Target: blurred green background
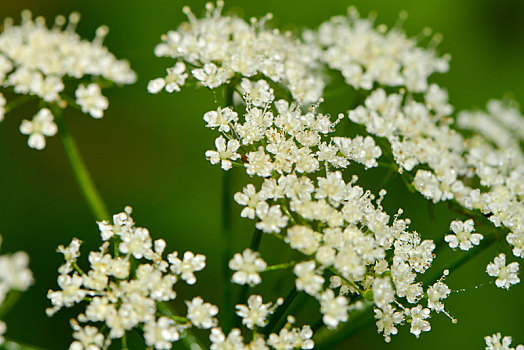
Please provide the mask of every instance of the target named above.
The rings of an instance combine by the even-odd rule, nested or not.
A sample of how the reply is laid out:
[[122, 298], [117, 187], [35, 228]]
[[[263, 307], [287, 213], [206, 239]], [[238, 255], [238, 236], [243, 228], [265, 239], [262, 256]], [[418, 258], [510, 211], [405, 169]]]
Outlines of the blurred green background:
[[[179, 296], [201, 295], [210, 302], [219, 303], [221, 299], [220, 256], [216, 248], [219, 244], [221, 176], [220, 167], [213, 167], [205, 160], [204, 151], [213, 147], [214, 134], [204, 127], [202, 114], [215, 108], [215, 96], [207, 90], [187, 90], [177, 94], [149, 95], [146, 90], [148, 80], [162, 75], [171, 62], [154, 57], [153, 50], [162, 35], [185, 20], [180, 8], [189, 4], [198, 15], [202, 13], [204, 1], [153, 0], [149, 1], [0, 0], [0, 17], [11, 16], [18, 18], [21, 10], [27, 8], [51, 21], [55, 15], [79, 11], [83, 17], [78, 30], [84, 37], [91, 38], [97, 25], [107, 24], [111, 31], [105, 43], [118, 57], [129, 59], [139, 78], [136, 85], [104, 91], [110, 102], [110, 107], [101, 121], [74, 112], [67, 118], [84, 157], [111, 212], [121, 211], [126, 204], [134, 207], [137, 225], [149, 228], [153, 238], [166, 238], [169, 250], [191, 250], [208, 255], [208, 268], [199, 274], [199, 282], [193, 288], [182, 288]], [[84, 252], [99, 245], [98, 231], [76, 185], [58, 138], [49, 139], [46, 149], [40, 152], [28, 149], [25, 137], [18, 132], [20, 119], [31, 117], [34, 109], [29, 108], [9, 117], [0, 124], [0, 233], [4, 238], [2, 252], [26, 251], [30, 254], [35, 283], [6, 318], [8, 325], [8, 337], [51, 349], [65, 349], [71, 341], [68, 319], [79, 311], [63, 311], [49, 320], [45, 315], [47, 289], [56, 287], [57, 268], [62, 259], [54, 252], [58, 244], [68, 244], [73, 235], [85, 241]], [[226, 2], [226, 11], [246, 17], [275, 13], [274, 25], [286, 29], [312, 28], [332, 16], [346, 13], [346, 7], [352, 4], [365, 14], [374, 9], [378, 14], [378, 23], [393, 24], [400, 10], [407, 10], [410, 15], [403, 28], [411, 35], [417, 35], [426, 25], [445, 35], [438, 51], [452, 54], [450, 73], [433, 78], [448, 89], [451, 102], [458, 109], [483, 107], [488, 99], [511, 95], [518, 101], [524, 101], [524, 0], [437, 0], [415, 1], [365, 0], [351, 1], [271, 0], [261, 1], [231, 0]], [[455, 326], [441, 313], [431, 319], [432, 331], [417, 340], [404, 326], [390, 344], [385, 344], [373, 325], [364, 329], [339, 349], [442, 349], [478, 349], [484, 347], [483, 336], [499, 331], [522, 343], [524, 339], [522, 312], [524, 308], [524, 286], [518, 285], [505, 292], [491, 285], [474, 287], [492, 280], [483, 271], [498, 250], [507, 249], [504, 243], [483, 253], [448, 279], [451, 289], [467, 291], [452, 293], [446, 308], [460, 321]], [[434, 208], [439, 219], [436, 224], [429, 221], [426, 208], [419, 196], [407, 195], [397, 180], [384, 205], [393, 210], [403, 206], [406, 216], [414, 220], [412, 227], [428, 238], [446, 233], [451, 217], [442, 207]], [[252, 230], [251, 221], [237, 219], [234, 224], [236, 252], [248, 245]], [[274, 240], [264, 237], [262, 249], [269, 262], [281, 262], [282, 247]], [[246, 179], [236, 171], [234, 189], [239, 191]], [[345, 112], [347, 106], [333, 107], [332, 113]], [[372, 187], [376, 178], [362, 179]], [[293, 306], [298, 314], [301, 304]]]

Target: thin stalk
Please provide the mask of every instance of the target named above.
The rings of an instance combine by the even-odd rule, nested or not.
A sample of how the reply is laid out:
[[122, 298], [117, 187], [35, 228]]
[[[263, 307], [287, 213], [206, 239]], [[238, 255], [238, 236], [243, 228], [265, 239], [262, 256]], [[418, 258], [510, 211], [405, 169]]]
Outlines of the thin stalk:
[[[231, 279], [231, 272], [228, 265], [232, 255], [233, 239], [231, 227], [232, 225], [232, 190], [231, 186], [232, 178], [232, 173], [229, 171], [222, 173], [222, 222], [221, 226], [222, 246], [222, 275], [224, 283], [223, 292], [223, 299], [222, 308], [225, 312], [222, 313], [222, 321], [223, 329], [227, 332], [230, 330], [233, 324], [233, 297]], [[233, 86], [225, 86], [225, 106], [233, 106], [233, 96], [234, 90]]]
[[124, 333], [121, 340], [121, 349], [124, 350], [128, 350], [127, 343], [127, 334], [125, 331]]
[[263, 232], [255, 227], [250, 245], [250, 249], [254, 251], [258, 251], [261, 241], [263, 233]]
[[19, 299], [22, 293], [21, 292], [17, 290], [13, 290], [8, 293], [7, 296], [2, 304], [0, 308], [0, 319], [14, 306]]
[[75, 178], [91, 212], [97, 221], [108, 220], [110, 216], [100, 194], [97, 190], [84, 162], [82, 159], [75, 141], [68, 129], [65, 122], [64, 118], [60, 109], [54, 108], [53, 112], [58, 127], [61, 140], [66, 154], [74, 174]]
[[270, 318], [269, 322], [265, 329], [265, 335], [268, 336], [274, 329], [290, 305], [296, 297], [298, 295], [298, 291], [295, 285], [285, 298], [283, 303], [277, 308]]
[[293, 267], [298, 263], [295, 261], [291, 261], [291, 262], [273, 265], [271, 266], [267, 266], [265, 270], [263, 272], [273, 271], [278, 270], [287, 269], [291, 267]]

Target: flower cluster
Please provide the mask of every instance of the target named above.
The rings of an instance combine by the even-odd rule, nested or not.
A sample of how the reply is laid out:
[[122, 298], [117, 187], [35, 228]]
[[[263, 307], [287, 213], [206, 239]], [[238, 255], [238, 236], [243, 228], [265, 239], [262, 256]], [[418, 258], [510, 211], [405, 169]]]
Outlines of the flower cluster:
[[[251, 183], [233, 197], [243, 207], [242, 216], [257, 220], [256, 229], [275, 235], [306, 256], [305, 260], [295, 265], [296, 287], [318, 300], [325, 325], [332, 328], [348, 319], [348, 311], [355, 307], [346, 296], [334, 292], [343, 290], [362, 296], [371, 292], [375, 303], [379, 329], [387, 339], [397, 331], [395, 325], [407, 321], [411, 322], [411, 332], [417, 336], [422, 332], [430, 329], [428, 318], [431, 310], [438, 312], [445, 311], [442, 302], [451, 292], [441, 280], [426, 289], [416, 279], [417, 274], [424, 273], [433, 261], [434, 242], [421, 239], [419, 234], [408, 230], [410, 219], [400, 219], [401, 209], [393, 218], [383, 210], [381, 203], [387, 191], [382, 190], [378, 198], [370, 192], [356, 185], [356, 175], [349, 181], [344, 180], [342, 170], [356, 162], [367, 168], [375, 167], [382, 152], [371, 137], [331, 137], [337, 123], [314, 109], [306, 113], [284, 100], [273, 102], [269, 96], [260, 107], [253, 106], [250, 96], [246, 96], [244, 115], [240, 116], [229, 107], [206, 113], [204, 117], [208, 127], [223, 131], [216, 143], [226, 144], [229, 151], [208, 151], [206, 155], [214, 165], [222, 160], [222, 167], [227, 170], [234, 164], [244, 167], [247, 174], [264, 178], [259, 190]], [[265, 262], [249, 249], [240, 254], [236, 254], [229, 266], [235, 270], [232, 281], [242, 284], [256, 284], [260, 282], [259, 272], [264, 270]], [[431, 296], [425, 306], [420, 303], [425, 294]], [[332, 282], [328, 288], [325, 283], [329, 278]], [[210, 118], [222, 114], [230, 116]], [[252, 85], [264, 85], [254, 81]]]
[[[174, 285], [182, 278], [188, 285], [197, 282], [194, 273], [205, 268], [205, 256], [187, 251], [180, 258], [176, 251], [168, 255], [166, 260], [162, 257], [166, 247], [165, 241], [161, 239], [153, 241], [147, 229], [136, 227], [131, 216], [131, 208], [127, 207], [125, 212], [114, 215], [112, 224], [105, 221], [98, 223], [103, 243], [98, 251], [89, 252], [90, 269], [85, 273], [78, 265], [81, 242], [75, 238], [68, 247], [59, 246], [58, 251], [64, 255], [65, 263], [59, 269], [58, 283], [60, 290], [56, 291], [50, 290], [47, 295], [53, 306], [47, 310], [48, 315], [52, 315], [62, 308], [86, 301], [87, 305], [84, 312], [71, 321], [75, 340], [71, 345], [71, 349], [98, 349], [105, 348], [115, 339], [124, 337], [126, 332], [138, 327], [143, 328], [146, 345], [159, 349], [170, 349], [173, 343], [179, 339], [184, 330], [192, 326], [203, 328], [209, 328], [215, 325], [217, 320], [212, 317], [218, 313], [216, 306], [206, 303], [198, 296], [188, 303], [187, 318], [177, 317], [170, 313], [158, 315], [160, 309], [168, 307], [167, 302], [175, 299]], [[78, 322], [86, 324], [82, 327]], [[104, 325], [98, 327], [92, 324]]]
[[[46, 106], [57, 106], [58, 111], [70, 103], [95, 118], [101, 118], [108, 105], [108, 99], [101, 94], [101, 86], [108, 81], [120, 84], [130, 84], [136, 80], [135, 73], [131, 70], [127, 61], [119, 60], [102, 45], [109, 28], [102, 26], [97, 29], [95, 38], [91, 41], [84, 40], [74, 31], [81, 16], [77, 13], [70, 14], [68, 23], [64, 16], [57, 16], [52, 27], [48, 28], [43, 17], [32, 18], [31, 13], [27, 10], [22, 12], [22, 21], [17, 26], [10, 17], [4, 20], [3, 30], [0, 34], [0, 83], [5, 91], [37, 98]], [[20, 128], [21, 133], [29, 135], [29, 147], [39, 150], [45, 148], [45, 136], [53, 136], [58, 131], [53, 119], [58, 116], [52, 114], [48, 108], [42, 108], [31, 121], [24, 120]], [[5, 97], [0, 90], [0, 122], [5, 114], [20, 104], [24, 97], [13, 100], [12, 104], [6, 103]], [[68, 86], [64, 83], [66, 79], [71, 82], [75, 86]], [[68, 96], [74, 88], [75, 98]]]
[[[460, 249], [467, 250], [480, 242], [482, 234], [471, 234], [476, 219], [487, 230], [493, 232], [498, 228], [507, 229], [506, 241], [512, 246], [514, 256], [524, 258], [524, 206], [521, 200], [523, 191], [520, 179], [524, 176], [524, 157], [518, 141], [519, 122], [514, 130], [508, 125], [497, 130], [491, 130], [487, 121], [522, 119], [518, 111], [513, 107], [492, 100], [488, 105], [489, 110], [494, 114], [461, 112], [457, 124], [465, 128], [473, 124], [474, 137], [466, 138], [450, 126], [451, 120], [446, 116], [450, 111], [446, 93], [435, 85], [431, 85], [419, 103], [415, 95], [408, 93], [393, 93], [388, 95], [383, 89], [374, 90], [365, 100], [364, 104], [349, 111], [348, 116], [352, 122], [364, 125], [368, 133], [387, 140], [395, 162], [394, 167], [413, 184], [414, 189], [433, 202], [449, 201], [454, 205], [458, 205], [461, 212], [468, 211], [473, 217], [460, 226], [457, 221], [451, 224], [451, 229], [456, 233], [456, 237], [448, 235], [446, 239], [453, 248], [460, 245]], [[496, 138], [504, 138], [515, 142], [500, 143]], [[491, 133], [484, 135], [477, 132], [489, 129]], [[478, 118], [478, 122], [473, 123], [474, 118]], [[437, 99], [433, 94], [441, 95]]]
[[[304, 36], [308, 41], [320, 46], [323, 51], [321, 58], [330, 68], [340, 71], [344, 78], [346, 83], [357, 89], [371, 90], [378, 85], [396, 87], [403, 86], [413, 92], [425, 92], [428, 87], [427, 81], [429, 76], [435, 72], [445, 73], [449, 68], [449, 57], [439, 58], [433, 49], [418, 47], [415, 39], [408, 38], [398, 26], [388, 31], [386, 25], [374, 26], [374, 18], [361, 18], [356, 8], [350, 7], [347, 16], [337, 16], [321, 24], [317, 31], [307, 31]], [[433, 38], [438, 41], [438, 35]], [[405, 12], [400, 16], [405, 17]]]
[[[0, 308], [9, 296], [9, 293], [16, 291], [26, 291], [33, 282], [33, 276], [31, 271], [28, 267], [29, 259], [28, 255], [24, 252], [19, 251], [13, 254], [4, 255], [0, 255]], [[6, 324], [0, 320], [0, 346], [4, 341], [3, 334], [6, 332]], [[2, 238], [0, 235], [0, 247], [2, 242]]]
[[311, 103], [316, 101], [321, 97], [324, 85], [323, 79], [319, 72], [320, 65], [318, 60], [319, 50], [316, 45], [309, 45], [299, 41], [289, 34], [266, 28], [265, 22], [272, 18], [270, 14], [258, 21], [253, 19], [250, 24], [239, 18], [222, 15], [223, 1], [217, 1], [216, 6], [210, 2], [206, 6], [206, 15], [202, 18], [196, 18], [189, 8], [185, 6], [184, 10], [190, 21], [179, 26], [177, 30], [171, 31], [162, 37], [162, 42], [155, 49], [156, 56], [175, 58], [178, 62], [171, 68], [167, 68], [167, 76], [150, 81], [148, 88], [151, 93], [156, 93], [165, 88], [168, 92], [179, 91], [190, 75], [203, 85], [212, 89], [231, 82], [238, 77], [252, 77], [262, 75], [290, 91], [295, 100]]

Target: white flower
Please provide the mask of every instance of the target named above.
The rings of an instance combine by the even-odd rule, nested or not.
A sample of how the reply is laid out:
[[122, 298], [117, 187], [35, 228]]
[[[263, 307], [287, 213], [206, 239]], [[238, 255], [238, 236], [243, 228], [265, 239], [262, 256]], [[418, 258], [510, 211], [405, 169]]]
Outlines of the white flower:
[[271, 164], [270, 155], [266, 154], [262, 146], [255, 152], [251, 152], [247, 154], [247, 158], [248, 162], [245, 164], [246, 172], [250, 175], [257, 175], [261, 177], [270, 177], [273, 170], [273, 165]]
[[239, 204], [245, 206], [241, 213], [241, 217], [246, 217], [250, 219], [255, 219], [256, 208], [259, 203], [266, 199], [261, 193], [257, 193], [255, 187], [251, 184], [249, 184], [245, 187], [244, 187], [242, 192], [237, 192], [234, 196], [234, 200]]
[[393, 289], [390, 278], [386, 277], [387, 278], [375, 278], [373, 282], [372, 291], [373, 289], [373, 298], [375, 303], [379, 308], [383, 309], [394, 300], [395, 292]]
[[175, 325], [173, 321], [166, 317], [160, 317], [157, 321], [149, 322], [144, 325], [144, 338], [147, 346], [152, 346], [156, 349], [172, 349], [172, 343], [178, 340], [180, 336], [178, 328]]
[[264, 271], [267, 266], [266, 262], [261, 258], [258, 252], [255, 252], [249, 249], [245, 249], [242, 254], [236, 253], [233, 258], [229, 262], [229, 269], [236, 271], [232, 277], [232, 282], [240, 285], [248, 284], [252, 286], [262, 283], [259, 273], [260, 272]]
[[259, 80], [255, 83], [251, 82], [249, 79], [243, 78], [240, 84], [240, 89], [241, 93], [247, 95], [247, 99], [255, 106], [262, 107], [272, 102], [274, 98], [273, 90], [265, 80]]
[[232, 161], [239, 159], [240, 155], [236, 152], [240, 146], [239, 140], [229, 140], [226, 146], [226, 142], [225, 137], [221, 136], [215, 140], [217, 151], [210, 150], [206, 151], [205, 155], [209, 160], [213, 164], [218, 164], [221, 160], [221, 165], [222, 169], [227, 170], [231, 169], [232, 165]]
[[196, 278], [193, 272], [201, 271], [205, 266], [206, 256], [199, 254], [195, 255], [192, 251], [186, 251], [183, 256], [183, 260], [181, 260], [177, 257], [179, 253], [174, 252], [168, 255], [168, 260], [171, 264], [170, 270], [175, 273], [181, 275], [181, 278], [191, 285], [196, 282]]
[[57, 281], [59, 286], [63, 290], [59, 291], [55, 291], [49, 290], [47, 296], [51, 301], [54, 307], [46, 310], [48, 315], [52, 315], [59, 309], [63, 307], [69, 307], [76, 303], [79, 303], [87, 295], [87, 291], [81, 288], [83, 282], [83, 278], [75, 274], [71, 276], [63, 274], [58, 277]]
[[403, 322], [404, 316], [402, 312], [397, 312], [392, 306], [388, 304], [382, 309], [374, 308], [376, 322], [377, 326], [379, 332], [383, 332], [384, 337], [386, 342], [390, 342], [391, 338], [390, 335], [396, 335], [398, 331], [395, 325]]
[[167, 69], [167, 75], [165, 78], [166, 85], [165, 86], [165, 90], [170, 93], [174, 91], [180, 91], [180, 87], [183, 86], [188, 75], [185, 71], [186, 68], [184, 62], [177, 62], [174, 67]]
[[516, 261], [506, 266], [506, 257], [504, 253], [498, 255], [500, 256], [495, 257], [493, 262], [489, 263], [487, 266], [486, 271], [489, 275], [493, 277], [497, 277], [495, 283], [497, 287], [502, 288], [508, 289], [512, 285], [520, 282], [519, 276], [518, 278], [519, 265]]
[[81, 107], [83, 113], [88, 113], [94, 118], [100, 118], [103, 116], [103, 112], [108, 108], [108, 101], [106, 97], [101, 94], [100, 87], [96, 84], [92, 83], [87, 86], [81, 85], [80, 84], [75, 92], [76, 99], [76, 103]]
[[166, 83], [164, 79], [165, 78], [156, 78], [156, 79], [149, 81], [147, 88], [148, 90], [151, 94], [155, 94], [159, 92], [165, 87]]
[[270, 312], [270, 310], [272, 303], [268, 303], [264, 304], [261, 296], [257, 295], [251, 295], [247, 301], [247, 305], [236, 305], [236, 314], [242, 318], [242, 323], [251, 330], [254, 326], [263, 327], [267, 324], [267, 317]]
[[146, 255], [151, 251], [152, 241], [148, 230], [144, 228], [135, 228], [134, 230], [128, 231], [124, 231], [120, 236], [122, 242], [118, 245], [120, 252], [126, 254], [132, 254], [136, 259], [140, 259]]
[[25, 135], [30, 135], [28, 141], [28, 146], [34, 149], [41, 150], [46, 146], [45, 136], [54, 136], [57, 132], [57, 127], [53, 120], [54, 118], [50, 110], [46, 108], [43, 108], [34, 116], [32, 121], [23, 120], [20, 126], [20, 132]]
[[320, 275], [315, 272], [316, 268], [315, 261], [309, 261], [305, 262], [299, 263], [294, 267], [294, 272], [297, 277], [295, 282], [298, 290], [302, 290], [311, 295], [315, 296], [319, 293], [322, 288], [324, 282], [324, 278]]
[[202, 85], [212, 89], [217, 87], [228, 81], [231, 77], [232, 73], [222, 67], [218, 67], [212, 63], [206, 63], [202, 68], [194, 69], [191, 71], [193, 75], [197, 80], [201, 81]]
[[430, 311], [427, 307], [423, 309], [421, 305], [417, 305], [419, 306], [414, 307], [409, 310], [409, 314], [411, 317], [411, 325], [410, 332], [418, 338], [421, 332], [423, 331], [427, 332], [431, 330], [429, 322], [425, 320], [430, 317]]
[[[267, 344], [276, 349], [283, 349], [287, 350], [296, 349], [314, 349], [314, 342], [312, 339], [313, 333], [310, 326], [306, 325], [302, 327], [302, 329], [293, 327], [292, 329], [289, 324], [287, 326], [283, 327], [280, 331], [278, 335], [274, 333], [270, 334]], [[293, 321], [293, 317], [290, 315], [291, 321]], [[287, 321], [290, 322], [290, 319]]]
[[503, 339], [500, 333], [496, 333], [491, 336], [488, 336], [484, 337], [486, 344], [486, 346], [485, 350], [524, 350], [524, 346], [522, 345], [518, 345], [515, 349], [511, 347], [510, 346], [512, 341], [512, 337], [508, 336], [504, 336]]
[[213, 128], [211, 129], [218, 127], [218, 132], [226, 132], [226, 133], [230, 131], [230, 125], [231, 125], [238, 120], [238, 114], [231, 109], [230, 107], [222, 108], [219, 107], [216, 111], [210, 111], [204, 114], [203, 119], [207, 123], [206, 127]]
[[186, 305], [188, 309], [187, 313], [187, 317], [191, 322], [195, 326], [199, 328], [209, 329], [217, 325], [217, 320], [213, 316], [218, 315], [218, 307], [209, 303], [205, 303], [201, 297], [194, 297], [191, 302], [185, 301]]
[[256, 225], [256, 228], [266, 233], [280, 232], [280, 230], [286, 226], [288, 222], [288, 217], [283, 215], [279, 205], [275, 205], [270, 207], [266, 202], [260, 202], [256, 208], [256, 214], [260, 220]]
[[444, 305], [441, 300], [447, 298], [451, 292], [450, 288], [444, 283], [439, 281], [428, 288], [427, 292], [428, 300], [428, 307], [436, 312], [440, 312], [444, 311]]
[[476, 233], [472, 233], [474, 230], [474, 223], [472, 219], [469, 219], [463, 222], [456, 220], [451, 222], [450, 228], [456, 235], [445, 235], [445, 241], [448, 242], [451, 248], [455, 248], [460, 247], [461, 250], [467, 250], [471, 249], [473, 245], [478, 245], [483, 237], [481, 234]]
[[340, 295], [335, 297], [333, 290], [328, 289], [321, 295], [319, 301], [321, 306], [320, 310], [323, 315], [323, 320], [324, 324], [328, 326], [328, 328], [335, 328], [341, 322], [347, 321], [348, 317], [347, 311], [348, 305], [348, 301], [345, 297]]
[[307, 226], [296, 225], [292, 227], [287, 230], [286, 242], [290, 244], [291, 247], [298, 250], [307, 255], [310, 255], [315, 253], [319, 246], [320, 235]]
[[209, 338], [211, 342], [210, 350], [245, 350], [246, 348], [243, 342], [243, 338], [239, 329], [233, 328], [226, 338], [221, 328], [212, 328]]
[[70, 345], [69, 350], [98, 350], [103, 348], [104, 344], [104, 338], [103, 334], [99, 333], [96, 327], [89, 326], [81, 327], [76, 320], [72, 319], [71, 322], [71, 326], [75, 332], [74, 331], [73, 336], [76, 340]]
[[420, 169], [416, 173], [414, 180], [414, 185], [417, 190], [425, 197], [432, 200], [435, 203], [439, 202], [442, 198], [443, 193], [440, 188], [440, 183], [436, 177], [432, 172]]

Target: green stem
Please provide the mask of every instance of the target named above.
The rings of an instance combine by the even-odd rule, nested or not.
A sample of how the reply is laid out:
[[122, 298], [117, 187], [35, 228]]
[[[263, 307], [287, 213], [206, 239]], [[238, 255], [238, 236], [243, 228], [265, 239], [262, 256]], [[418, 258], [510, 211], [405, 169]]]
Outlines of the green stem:
[[259, 249], [259, 248], [263, 234], [263, 232], [255, 227], [250, 245], [250, 249], [254, 251], [258, 251]]
[[125, 331], [124, 333], [121, 340], [121, 349], [124, 350], [128, 350], [127, 343], [127, 334]]
[[[231, 186], [232, 178], [232, 173], [229, 171], [222, 173], [222, 223], [221, 227], [222, 243], [222, 270], [224, 286], [223, 291], [222, 316], [222, 325], [225, 332], [229, 332], [233, 324], [233, 303], [231, 277], [231, 272], [228, 265], [232, 255], [232, 248], [234, 242], [231, 229], [232, 223], [232, 190]], [[233, 106], [233, 99], [234, 87], [230, 85], [225, 87], [225, 106]]]
[[21, 292], [17, 290], [11, 290], [7, 295], [7, 296], [1, 305], [0, 310], [0, 318], [2, 318], [16, 303], [19, 299], [22, 293], [23, 292]]
[[61, 111], [59, 108], [53, 108], [53, 112], [59, 131], [61, 140], [68, 159], [71, 166], [77, 182], [90, 210], [97, 221], [108, 220], [110, 216], [102, 199], [96, 188], [92, 179], [81, 157], [74, 139], [68, 129]]
[[274, 265], [266, 267], [266, 268], [263, 272], [273, 271], [278, 270], [286, 269], [292, 267], [293, 267], [298, 263], [294, 261], [291, 261], [291, 262]]
[[298, 291], [295, 285], [285, 298], [283, 303], [277, 308], [270, 318], [269, 322], [265, 329], [265, 336], [268, 336], [274, 329], [286, 311], [298, 294]]

